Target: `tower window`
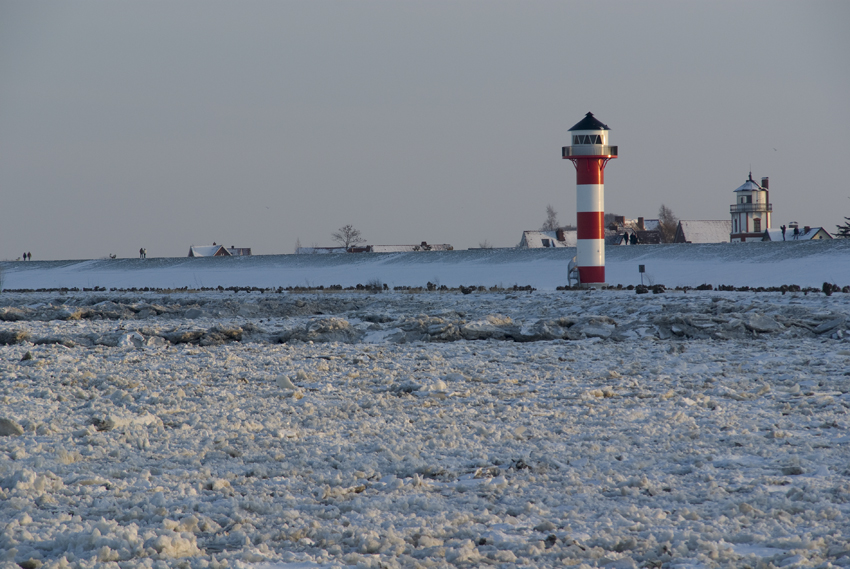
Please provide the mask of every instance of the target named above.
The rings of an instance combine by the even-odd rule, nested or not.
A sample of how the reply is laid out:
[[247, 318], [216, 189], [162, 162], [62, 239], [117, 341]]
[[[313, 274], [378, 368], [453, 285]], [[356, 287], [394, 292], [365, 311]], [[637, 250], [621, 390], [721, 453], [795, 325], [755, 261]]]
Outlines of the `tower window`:
[[573, 135], [573, 144], [577, 145], [586, 144], [602, 144], [602, 139], [601, 135]]
[[761, 230], [761, 222], [760, 218], [755, 218], [753, 221], [753, 228], [754, 232], [760, 232]]

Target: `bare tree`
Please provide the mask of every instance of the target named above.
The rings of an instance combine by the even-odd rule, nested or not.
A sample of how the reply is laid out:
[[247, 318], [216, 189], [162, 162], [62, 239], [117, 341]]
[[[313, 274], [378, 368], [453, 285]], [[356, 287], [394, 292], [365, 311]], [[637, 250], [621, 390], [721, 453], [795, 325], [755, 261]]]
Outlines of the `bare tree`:
[[559, 223], [557, 219], [557, 213], [551, 204], [548, 204], [546, 210], [547, 216], [546, 220], [540, 230], [541, 231], [556, 231], [560, 227]]
[[365, 242], [365, 239], [361, 237], [361, 232], [349, 224], [342, 227], [336, 232], [332, 234], [332, 239], [347, 249], [352, 246]]
[[659, 208], [658, 216], [659, 226], [663, 242], [668, 243], [672, 243], [674, 240], [679, 220], [675, 215], [670, 208], [663, 204]]
[[297, 254], [302, 247], [300, 240], [300, 238], [299, 236], [296, 240], [294, 250]]
[[479, 248], [484, 249], [492, 249], [493, 247], [486, 238], [483, 242], [479, 242]]

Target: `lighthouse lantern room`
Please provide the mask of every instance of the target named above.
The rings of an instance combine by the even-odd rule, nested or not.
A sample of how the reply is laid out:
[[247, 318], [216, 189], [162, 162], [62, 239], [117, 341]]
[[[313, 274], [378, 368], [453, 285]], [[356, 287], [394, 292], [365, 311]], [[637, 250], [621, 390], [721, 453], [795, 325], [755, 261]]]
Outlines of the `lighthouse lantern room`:
[[605, 284], [604, 220], [604, 170], [609, 160], [617, 157], [618, 147], [609, 145], [609, 127], [594, 117], [589, 111], [584, 118], [570, 129], [571, 145], [562, 148], [562, 158], [572, 161], [576, 169], [577, 181], [577, 246], [576, 263], [579, 275], [579, 285], [589, 287], [597, 287]]
[[749, 177], [744, 184], [734, 190], [735, 196], [735, 202], [730, 208], [732, 223], [732, 232], [730, 236], [730, 242], [740, 242], [762, 240], [765, 230], [771, 227], [772, 204], [769, 203], [769, 180], [766, 176], [761, 179], [761, 186], [754, 181], [750, 172]]

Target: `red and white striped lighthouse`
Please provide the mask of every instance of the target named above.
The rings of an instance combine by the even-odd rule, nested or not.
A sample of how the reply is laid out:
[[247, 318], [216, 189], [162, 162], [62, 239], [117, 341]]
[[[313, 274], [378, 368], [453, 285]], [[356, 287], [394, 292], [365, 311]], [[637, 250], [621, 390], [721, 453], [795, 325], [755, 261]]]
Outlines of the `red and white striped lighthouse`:
[[572, 161], [576, 169], [577, 177], [577, 249], [576, 262], [579, 273], [579, 284], [586, 286], [597, 286], [605, 284], [604, 220], [604, 170], [609, 160], [617, 157], [618, 150], [617, 146], [610, 146], [608, 138], [609, 127], [601, 122], [588, 112], [584, 118], [570, 129], [573, 145], [562, 147], [562, 157]]

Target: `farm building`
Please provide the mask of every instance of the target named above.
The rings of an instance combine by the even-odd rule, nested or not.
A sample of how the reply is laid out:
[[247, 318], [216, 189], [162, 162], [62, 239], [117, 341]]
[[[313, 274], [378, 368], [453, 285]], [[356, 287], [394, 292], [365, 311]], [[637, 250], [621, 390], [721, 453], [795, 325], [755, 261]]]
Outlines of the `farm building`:
[[367, 246], [368, 252], [381, 253], [404, 252], [438, 251], [453, 251], [453, 246], [449, 244], [429, 244], [424, 241], [417, 245], [375, 245]]
[[343, 247], [298, 247], [295, 252], [297, 254], [330, 254], [345, 253], [348, 251]]
[[569, 230], [559, 229], [554, 231], [524, 231], [520, 242], [517, 248], [542, 248], [565, 247], [576, 247], [577, 243], [577, 232], [575, 229]]
[[676, 232], [674, 240], [675, 243], [722, 243], [729, 242], [732, 228], [732, 220], [680, 220]]
[[251, 256], [251, 248], [242, 248], [232, 247], [228, 248], [214, 243], [212, 246], [191, 246], [188, 257], [212, 257], [235, 256]]

